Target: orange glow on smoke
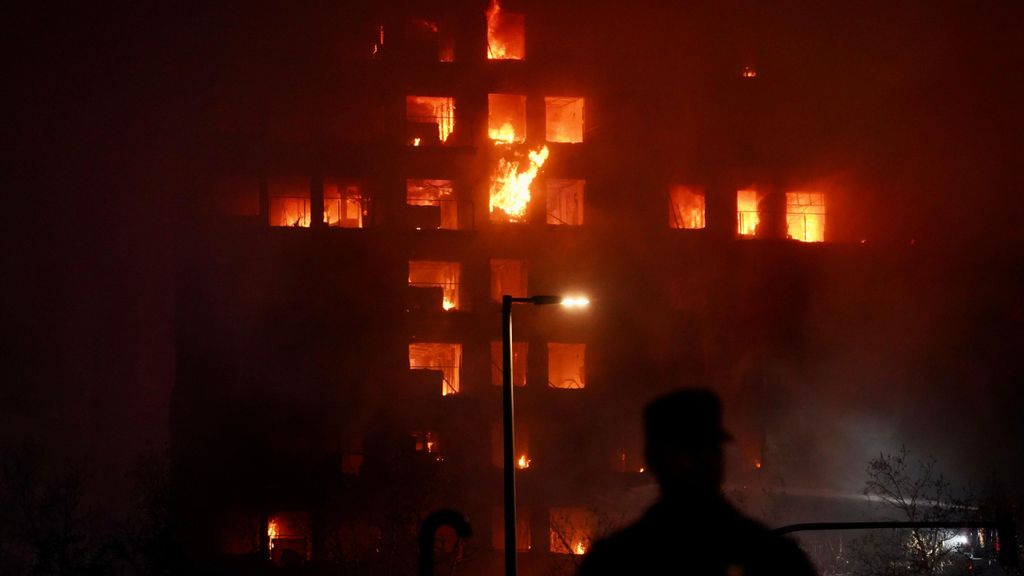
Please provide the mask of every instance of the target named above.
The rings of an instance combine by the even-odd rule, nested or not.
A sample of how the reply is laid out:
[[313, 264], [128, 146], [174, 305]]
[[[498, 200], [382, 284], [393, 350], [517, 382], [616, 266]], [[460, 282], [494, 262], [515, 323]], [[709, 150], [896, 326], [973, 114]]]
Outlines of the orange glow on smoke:
[[758, 194], [756, 190], [741, 190], [737, 192], [737, 204], [738, 234], [745, 236], [752, 236], [756, 234], [759, 223], [758, 200]]
[[523, 171], [519, 169], [524, 163], [519, 152], [513, 151], [509, 146], [509, 152], [513, 159], [500, 158], [492, 180], [490, 192], [490, 211], [492, 220], [507, 220], [511, 222], [523, 221], [531, 198], [530, 186], [549, 156], [547, 145], [537, 150], [528, 152], [528, 165]]
[[491, 60], [500, 60], [504, 59], [521, 60], [525, 59], [524, 16], [505, 12], [501, 8], [498, 0], [492, 0], [486, 12], [487, 24], [487, 57]]

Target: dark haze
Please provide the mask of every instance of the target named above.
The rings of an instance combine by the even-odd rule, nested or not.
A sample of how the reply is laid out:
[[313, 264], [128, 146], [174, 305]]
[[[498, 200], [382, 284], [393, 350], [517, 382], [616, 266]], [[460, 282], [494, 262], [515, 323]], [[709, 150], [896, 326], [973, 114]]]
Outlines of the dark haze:
[[[800, 260], [782, 251], [770, 264], [742, 251], [729, 252], [711, 274], [693, 280], [705, 290], [728, 278], [699, 309], [703, 358], [722, 359], [729, 349], [761, 350], [731, 366], [702, 366], [691, 371], [731, 375], [719, 380], [730, 421], [743, 433], [757, 426], [737, 423], [756, 413], [773, 432], [765, 441], [787, 457], [787, 486], [859, 494], [866, 459], [903, 444], [936, 457], [953, 480], [981, 485], [992, 475], [1007, 487], [1022, 487], [1024, 341], [1024, 184], [1021, 177], [1024, 79], [1019, 42], [1024, 12], [1017, 2], [747, 2], [543, 2], [528, 30], [551, 59], [550, 84], [588, 97], [588, 130], [594, 134], [595, 198], [624, 198], [588, 206], [587, 226], [643, 235], [641, 221], [665, 222], [663, 188], [683, 173], [699, 180], [725, 166], [769, 165], [786, 182], [833, 193], [828, 223], [841, 245]], [[216, 134], [289, 128], [305, 139], [313, 113], [331, 108], [328, 82], [345, 68], [345, 29], [373, 11], [370, 2], [326, 2], [284, 6], [246, 3], [156, 8], [135, 4], [8, 7], [13, 70], [8, 77], [5, 261], [4, 352], [0, 423], [5, 440], [33, 439], [55, 463], [88, 462], [91, 497], [98, 508], [123, 514], [127, 468], [138, 451], [167, 443], [171, 394], [175, 379], [175, 287], [181, 246], [201, 243], [192, 224]], [[616, 359], [634, 358], [641, 400], [674, 383], [668, 370], [645, 371], [646, 363], [668, 366], [681, 343], [668, 340], [676, 326], [643, 303], [650, 291], [621, 279], [601, 286], [602, 267], [609, 261], [626, 277], [670, 260], [679, 267], [717, 255], [694, 250], [681, 255], [655, 244], [622, 243], [576, 263], [559, 287], [588, 289], [602, 305], [588, 321], [601, 330], [594, 349], [617, 349]], [[759, 73], [750, 90], [738, 90], [737, 72], [749, 64]], [[617, 342], [619, 330], [643, 332], [645, 341]], [[633, 409], [616, 420], [637, 427], [639, 410]], [[594, 377], [613, 368], [594, 360]]]

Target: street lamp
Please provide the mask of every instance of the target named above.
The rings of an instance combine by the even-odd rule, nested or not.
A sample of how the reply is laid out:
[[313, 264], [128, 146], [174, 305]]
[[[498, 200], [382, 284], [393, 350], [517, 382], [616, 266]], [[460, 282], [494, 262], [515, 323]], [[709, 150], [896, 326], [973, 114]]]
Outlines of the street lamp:
[[502, 299], [503, 375], [503, 412], [504, 488], [505, 576], [517, 576], [516, 512], [514, 422], [512, 366], [513, 351], [512, 342], [511, 311], [513, 303], [527, 303], [535, 305], [543, 305], [560, 304], [568, 308], [580, 308], [589, 305], [589, 300], [584, 297], [569, 297], [549, 295], [540, 295], [528, 297], [515, 297], [505, 294]]

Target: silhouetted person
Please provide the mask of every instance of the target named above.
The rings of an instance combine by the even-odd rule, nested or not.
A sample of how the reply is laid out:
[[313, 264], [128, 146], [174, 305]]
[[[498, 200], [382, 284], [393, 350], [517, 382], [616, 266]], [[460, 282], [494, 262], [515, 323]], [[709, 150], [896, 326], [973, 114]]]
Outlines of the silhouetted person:
[[725, 500], [721, 492], [724, 463], [722, 444], [732, 438], [721, 425], [721, 404], [718, 396], [709, 390], [684, 389], [659, 397], [647, 405], [644, 412], [645, 456], [648, 470], [653, 473], [660, 487], [660, 498], [638, 521], [605, 539], [596, 542], [580, 565], [577, 576], [648, 574], [751, 576], [756, 575], [814, 576], [815, 571], [805, 555], [795, 543], [773, 534], [760, 524], [742, 514]]

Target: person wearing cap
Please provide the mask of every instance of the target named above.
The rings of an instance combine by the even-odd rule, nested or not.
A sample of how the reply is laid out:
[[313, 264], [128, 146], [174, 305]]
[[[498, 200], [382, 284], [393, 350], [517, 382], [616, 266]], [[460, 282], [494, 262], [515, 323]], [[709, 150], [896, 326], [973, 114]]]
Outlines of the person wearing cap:
[[725, 499], [721, 491], [724, 467], [723, 443], [731, 440], [731, 435], [723, 428], [721, 402], [714, 392], [704, 389], [682, 389], [657, 398], [648, 404], [644, 411], [645, 456], [648, 468], [657, 479], [661, 496], [638, 521], [595, 543], [578, 567], [577, 576], [669, 573], [676, 574], [745, 576], [764, 575], [813, 576], [816, 572], [804, 553], [794, 542], [770, 532], [766, 527], [742, 514]]

